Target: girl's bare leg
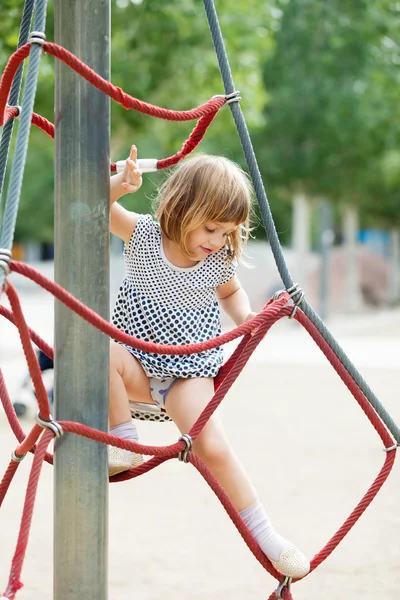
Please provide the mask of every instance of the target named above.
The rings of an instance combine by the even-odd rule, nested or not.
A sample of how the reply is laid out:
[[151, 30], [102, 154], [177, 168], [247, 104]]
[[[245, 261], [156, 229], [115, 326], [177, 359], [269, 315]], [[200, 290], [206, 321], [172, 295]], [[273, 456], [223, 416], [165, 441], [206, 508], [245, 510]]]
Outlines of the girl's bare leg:
[[129, 399], [139, 402], [154, 403], [151, 397], [150, 392], [149, 380], [138, 360], [123, 346], [111, 340], [110, 347], [110, 361], [109, 416], [109, 421], [111, 429], [117, 425], [131, 421], [131, 415], [129, 407]]
[[[129, 399], [135, 400], [139, 402], [152, 402], [149, 385], [149, 380], [137, 359], [125, 348], [115, 342], [111, 342], [110, 353], [109, 425], [111, 435], [133, 442], [138, 442], [136, 427], [132, 420], [129, 405]], [[143, 462], [143, 458], [141, 454], [134, 453], [114, 446], [109, 446], [109, 476], [115, 475]]]
[[[218, 416], [215, 412], [193, 444], [193, 451], [208, 467], [227, 493], [233, 504], [238, 511], [245, 509], [256, 501], [257, 495], [241, 464], [231, 448]], [[212, 378], [179, 379], [172, 388], [167, 397], [166, 404], [167, 411], [182, 433], [188, 433], [190, 429], [212, 397], [214, 392], [214, 384]]]
[[[256, 493], [241, 464], [235, 455], [227, 439], [218, 417], [215, 413], [207, 423], [198, 437], [193, 444], [193, 451], [207, 466], [228, 495], [232, 503], [238, 511], [262, 550], [282, 574], [292, 577], [302, 577], [308, 573], [310, 566], [305, 556], [292, 544], [276, 532], [266, 513], [262, 504], [258, 501]], [[183, 434], [188, 432], [212, 397], [214, 392], [213, 380], [209, 378], [179, 379], [169, 392], [166, 401], [166, 410]]]

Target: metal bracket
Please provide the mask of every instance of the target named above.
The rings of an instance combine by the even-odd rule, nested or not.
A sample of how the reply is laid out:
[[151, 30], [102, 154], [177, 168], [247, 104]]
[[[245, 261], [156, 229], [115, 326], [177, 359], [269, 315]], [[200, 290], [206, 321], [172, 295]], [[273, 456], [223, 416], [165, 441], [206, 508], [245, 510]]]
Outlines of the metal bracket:
[[12, 255], [11, 250], [3, 248], [0, 248], [0, 268], [2, 268], [5, 274], [5, 276], [8, 276], [11, 271], [10, 265], [12, 257]]
[[179, 460], [186, 463], [188, 462], [188, 454], [192, 449], [192, 438], [188, 434], [184, 434], [180, 436], [178, 441], [184, 441], [186, 445], [186, 447], [183, 451], [179, 452], [178, 457]]
[[15, 462], [20, 462], [25, 458], [26, 454], [20, 455], [17, 454], [15, 450], [13, 450], [11, 454], [11, 459]]
[[8, 108], [12, 108], [17, 109], [18, 113], [14, 118], [15, 119], [20, 117], [22, 112], [22, 107], [19, 105], [13, 105], [7, 104], [6, 107]]
[[[296, 283], [288, 289], [287, 290], [288, 293], [293, 302], [294, 306], [293, 310], [290, 316], [289, 315], [289, 319], [293, 319], [299, 307], [305, 296], [305, 294], [300, 287], [298, 283]], [[300, 297], [296, 300], [294, 299], [298, 296]]]
[[385, 452], [389, 452], [395, 450], [397, 450], [398, 447], [400, 447], [400, 443], [396, 443], [391, 446], [386, 448], [381, 449]]
[[235, 91], [229, 94], [219, 94], [215, 95], [210, 99], [219, 98], [224, 98], [225, 100], [225, 104], [230, 104], [236, 102], [240, 102], [242, 98], [241, 99], [240, 93], [239, 91]]
[[278, 600], [283, 600], [283, 598], [282, 594], [285, 588], [286, 586], [289, 592], [292, 579], [291, 577], [287, 576], [285, 576], [278, 586], [275, 593]]
[[52, 416], [50, 414], [50, 420], [48, 421], [45, 420], [40, 417], [39, 410], [36, 414], [36, 415], [35, 419], [38, 424], [44, 428], [47, 428], [51, 430], [54, 434], [56, 438], [60, 438], [63, 434], [64, 433], [62, 427], [57, 422], [53, 420]]
[[278, 300], [281, 295], [286, 292], [286, 289], [281, 289], [277, 291], [273, 294], [273, 297], [272, 297], [274, 301]]
[[28, 41], [28, 43], [35, 43], [43, 47], [45, 45], [46, 41], [46, 36], [44, 32], [38, 31], [32, 31], [29, 36]]

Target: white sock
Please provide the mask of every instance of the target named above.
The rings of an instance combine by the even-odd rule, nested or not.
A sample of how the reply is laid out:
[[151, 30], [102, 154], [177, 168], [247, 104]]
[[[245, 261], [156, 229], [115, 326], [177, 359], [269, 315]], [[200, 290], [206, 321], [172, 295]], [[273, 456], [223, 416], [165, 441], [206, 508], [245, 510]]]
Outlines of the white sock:
[[264, 553], [268, 558], [275, 561], [279, 560], [282, 550], [292, 545], [292, 544], [278, 534], [273, 527], [268, 517], [262, 504], [257, 500], [254, 504], [241, 511], [240, 515], [248, 528]]
[[129, 422], [123, 423], [110, 428], [110, 434], [123, 439], [130, 441], [137, 442], [138, 440], [138, 436], [136, 428], [132, 420]]

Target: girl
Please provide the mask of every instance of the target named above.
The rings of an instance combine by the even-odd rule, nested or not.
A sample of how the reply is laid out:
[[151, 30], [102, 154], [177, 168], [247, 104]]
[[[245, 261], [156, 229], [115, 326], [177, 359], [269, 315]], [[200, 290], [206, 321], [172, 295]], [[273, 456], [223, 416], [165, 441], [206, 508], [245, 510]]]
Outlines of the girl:
[[[238, 326], [253, 317], [248, 297], [235, 274], [236, 265], [249, 234], [249, 217], [251, 205], [251, 187], [245, 174], [237, 165], [222, 157], [202, 155], [182, 161], [162, 186], [156, 201], [156, 221], [150, 216], [128, 211], [116, 202], [124, 194], [137, 191], [142, 183], [141, 174], [136, 164], [137, 156], [136, 147], [132, 146], [124, 171], [110, 178], [110, 215], [111, 231], [125, 242], [126, 275], [121, 285], [112, 320], [118, 328], [138, 338], [163, 344], [185, 344], [203, 341], [221, 335], [219, 304]], [[134, 441], [138, 439], [129, 408], [129, 398], [142, 403], [156, 403], [164, 408], [183, 434], [188, 432], [214, 394], [213, 380], [223, 361], [223, 348], [217, 348], [189, 356], [161, 356], [145, 352], [111, 341], [110, 380], [110, 432], [119, 437]], [[282, 575], [298, 578], [306, 575], [310, 567], [309, 562], [299, 550], [275, 531], [244, 470], [230, 446], [218, 417], [214, 414], [193, 444], [193, 451], [207, 466], [223, 487], [263, 551]], [[109, 463], [110, 476], [142, 462], [142, 456], [110, 446]]]

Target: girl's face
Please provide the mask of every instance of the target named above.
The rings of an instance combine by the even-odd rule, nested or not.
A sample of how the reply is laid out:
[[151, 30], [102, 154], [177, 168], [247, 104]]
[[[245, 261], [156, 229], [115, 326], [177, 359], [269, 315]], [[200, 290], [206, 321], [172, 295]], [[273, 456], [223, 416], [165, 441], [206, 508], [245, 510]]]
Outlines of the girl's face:
[[207, 256], [216, 252], [223, 248], [226, 243], [227, 236], [237, 229], [238, 225], [232, 222], [224, 223], [210, 221], [199, 226], [188, 234], [187, 245], [192, 259], [197, 261], [204, 260]]

